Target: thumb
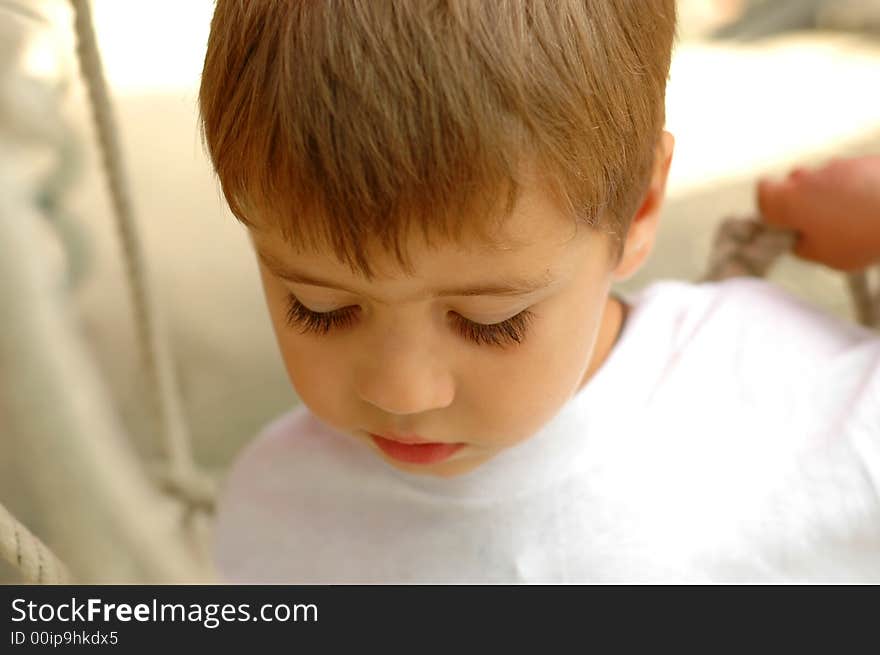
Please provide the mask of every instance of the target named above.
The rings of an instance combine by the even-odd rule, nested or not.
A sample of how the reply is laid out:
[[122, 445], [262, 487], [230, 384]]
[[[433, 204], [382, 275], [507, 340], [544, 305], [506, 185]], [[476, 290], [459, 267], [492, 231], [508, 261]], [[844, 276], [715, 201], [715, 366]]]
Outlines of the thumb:
[[762, 218], [766, 223], [782, 227], [791, 227], [791, 213], [789, 188], [785, 181], [781, 182], [774, 181], [768, 178], [760, 178], [757, 184], [756, 193], [757, 206]]

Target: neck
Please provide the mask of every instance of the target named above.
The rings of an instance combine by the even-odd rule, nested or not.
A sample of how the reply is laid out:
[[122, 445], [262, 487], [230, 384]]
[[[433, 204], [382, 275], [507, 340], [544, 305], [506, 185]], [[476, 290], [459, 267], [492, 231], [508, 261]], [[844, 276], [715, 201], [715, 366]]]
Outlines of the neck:
[[578, 387], [578, 391], [592, 378], [609, 356], [619, 337], [629, 311], [629, 306], [621, 299], [611, 293], [606, 303], [591, 361]]

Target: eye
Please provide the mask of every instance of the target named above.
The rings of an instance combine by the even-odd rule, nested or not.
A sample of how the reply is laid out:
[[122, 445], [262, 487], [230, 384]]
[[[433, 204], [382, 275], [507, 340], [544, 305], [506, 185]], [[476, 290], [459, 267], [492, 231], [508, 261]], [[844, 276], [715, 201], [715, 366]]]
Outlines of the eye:
[[512, 317], [501, 322], [493, 324], [482, 324], [471, 321], [456, 314], [454, 319], [458, 330], [465, 338], [479, 345], [503, 346], [520, 344], [526, 337], [529, 326], [535, 315], [529, 310], [525, 310]]
[[287, 303], [286, 322], [290, 327], [299, 328], [302, 334], [309, 333], [324, 335], [334, 328], [345, 328], [351, 326], [355, 319], [356, 307], [346, 307], [329, 312], [315, 312], [307, 308], [292, 294], [288, 294]]
[[[519, 345], [525, 338], [530, 324], [535, 315], [530, 310], [525, 310], [514, 316], [496, 324], [482, 324], [471, 321], [457, 314], [453, 314], [453, 320], [460, 335], [475, 344], [502, 347], [508, 345]], [[332, 329], [351, 327], [356, 319], [357, 307], [346, 307], [329, 312], [315, 312], [307, 308], [292, 294], [288, 294], [287, 303], [286, 322], [290, 327], [298, 328], [301, 334], [311, 333], [322, 335], [328, 334]]]

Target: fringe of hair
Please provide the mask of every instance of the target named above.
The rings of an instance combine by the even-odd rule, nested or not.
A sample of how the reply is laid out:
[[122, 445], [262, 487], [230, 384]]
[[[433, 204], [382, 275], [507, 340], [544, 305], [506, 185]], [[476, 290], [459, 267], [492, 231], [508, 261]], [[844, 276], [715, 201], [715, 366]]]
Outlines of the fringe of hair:
[[665, 90], [675, 30], [675, 0], [411, 0], [407, 2], [271, 0], [217, 0], [199, 94], [203, 139], [233, 214], [251, 229], [277, 229], [294, 248], [315, 251], [331, 247], [337, 258], [371, 279], [368, 250], [373, 245], [393, 254], [404, 271], [412, 268], [402, 241], [416, 228], [432, 246], [432, 236], [461, 241], [466, 231], [492, 246], [499, 226], [515, 207], [521, 186], [529, 180], [542, 182], [570, 218], [613, 235], [620, 255], [624, 235], [648, 183], [655, 150], [665, 119]]

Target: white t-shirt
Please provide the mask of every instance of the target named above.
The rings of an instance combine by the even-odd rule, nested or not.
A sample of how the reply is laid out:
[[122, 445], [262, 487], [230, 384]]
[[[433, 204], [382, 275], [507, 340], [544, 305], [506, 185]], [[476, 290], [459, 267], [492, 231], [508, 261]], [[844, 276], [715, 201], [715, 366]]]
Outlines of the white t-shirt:
[[328, 427], [302, 406], [277, 419], [239, 454], [221, 490], [213, 548], [220, 576], [230, 582], [309, 584], [388, 583], [820, 582], [880, 582], [880, 335], [830, 316], [762, 280], [737, 278], [718, 283], [657, 282], [626, 298], [632, 309], [615, 347], [597, 373], [536, 435], [463, 476], [446, 479], [408, 474], [388, 464], [365, 445]]

